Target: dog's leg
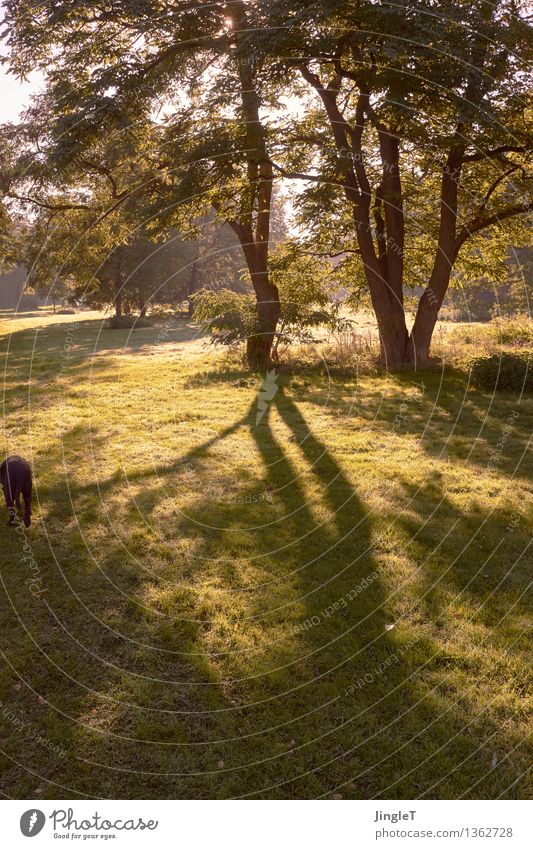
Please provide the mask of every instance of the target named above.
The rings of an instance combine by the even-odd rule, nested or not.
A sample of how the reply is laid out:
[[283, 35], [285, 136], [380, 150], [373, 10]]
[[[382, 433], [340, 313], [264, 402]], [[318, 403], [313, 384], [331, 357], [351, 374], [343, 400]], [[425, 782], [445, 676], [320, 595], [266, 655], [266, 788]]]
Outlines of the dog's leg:
[[13, 525], [15, 521], [16, 513], [14, 505], [14, 500], [10, 483], [8, 478], [3, 485], [5, 503], [8, 510], [9, 517], [8, 520], [8, 526]]
[[25, 507], [24, 516], [24, 523], [27, 528], [29, 528], [31, 523], [31, 503], [32, 493], [31, 482], [30, 485], [23, 488], [22, 492], [24, 500]]

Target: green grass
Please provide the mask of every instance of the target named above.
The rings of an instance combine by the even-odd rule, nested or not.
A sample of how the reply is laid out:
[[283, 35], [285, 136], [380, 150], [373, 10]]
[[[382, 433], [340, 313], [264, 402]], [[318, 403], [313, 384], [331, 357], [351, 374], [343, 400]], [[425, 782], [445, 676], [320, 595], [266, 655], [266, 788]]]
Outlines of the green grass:
[[[529, 441], [533, 399], [473, 390], [459, 371], [329, 378], [321, 371], [277, 377], [279, 390], [256, 426], [258, 379], [195, 340], [195, 328], [185, 323], [130, 332], [107, 330], [96, 316], [81, 315], [78, 329], [68, 330], [73, 317], [31, 317], [2, 322], [5, 359], [4, 450], [25, 455], [34, 463], [36, 498], [28, 542], [44, 592], [34, 596], [25, 582], [32, 575], [18, 535], [2, 523], [0, 530], [3, 664], [0, 679], [0, 788], [6, 796], [20, 798], [198, 798], [215, 797], [310, 798], [340, 795], [344, 798], [525, 798], [529, 796], [528, 603], [533, 508]], [[509, 429], [506, 423], [513, 410], [520, 412]]]

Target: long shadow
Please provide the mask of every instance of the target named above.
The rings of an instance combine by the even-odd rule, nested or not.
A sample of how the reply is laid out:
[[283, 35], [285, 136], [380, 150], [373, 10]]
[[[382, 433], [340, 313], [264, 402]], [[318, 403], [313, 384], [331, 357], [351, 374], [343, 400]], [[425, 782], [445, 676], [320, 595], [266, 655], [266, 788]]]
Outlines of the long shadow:
[[184, 343], [201, 337], [198, 325], [185, 319], [158, 320], [149, 328], [117, 330], [108, 329], [106, 319], [84, 319], [78, 316], [72, 316], [72, 321], [50, 324], [11, 331], [8, 324], [0, 338], [1, 357], [6, 358], [9, 375], [27, 379], [30, 363], [34, 374], [38, 376], [43, 371], [59, 371], [66, 365], [71, 369], [76, 369], [90, 361], [93, 368], [103, 368], [107, 356], [119, 353], [138, 353], [149, 352], [153, 347], [171, 343]]
[[[12, 689], [17, 678], [7, 669], [0, 698], [12, 700], [22, 716], [67, 750], [66, 758], [51, 757], [49, 748], [34, 745], [27, 762], [44, 779], [44, 797], [62, 798], [85, 794], [114, 798], [197, 798], [247, 795], [312, 798], [337, 792], [347, 797], [413, 798], [425, 792], [435, 778], [435, 759], [444, 747], [445, 759], [439, 761], [439, 798], [451, 793], [446, 774], [468, 758], [464, 774], [453, 786], [466, 790], [479, 779], [478, 798], [497, 794], [515, 780], [519, 766], [510, 761], [491, 773], [483, 720], [472, 726], [457, 686], [462, 668], [472, 677], [472, 659], [451, 652], [440, 597], [423, 570], [398, 587], [397, 572], [372, 544], [379, 515], [371, 518], [350, 477], [327, 444], [313, 433], [300, 407], [282, 383], [259, 424], [256, 402], [235, 422], [167, 464], [127, 477], [136, 490], [121, 507], [122, 480], [111, 474], [98, 484], [65, 483], [61, 476], [62, 452], [48, 454], [49, 475], [39, 486], [44, 505], [48, 540], [31, 531], [30, 541], [48, 592], [34, 598], [21, 583], [20, 551], [9, 549], [4, 586], [15, 607], [7, 602], [3, 646], [20, 674], [53, 708], [42, 705], [31, 691]], [[35, 778], [7, 762], [8, 781], [26, 799], [35, 792]], [[75, 429], [62, 440], [68, 464], [85, 436]], [[421, 520], [403, 528], [412, 537], [436, 493], [426, 492], [415, 505]], [[16, 756], [25, 741], [15, 734], [7, 755]], [[195, 474], [196, 482], [185, 499], [184, 474]], [[80, 524], [70, 518], [72, 499]], [[407, 616], [404, 600], [416, 609]], [[410, 560], [419, 566], [419, 551]]]
[[[416, 790], [421, 795], [435, 777], [435, 760], [445, 751], [445, 763], [458, 768], [463, 759], [474, 759], [475, 769], [467, 769], [464, 779], [465, 790], [476, 780], [483, 780], [481, 794], [500, 784], [486, 772], [486, 736], [478, 723], [473, 730], [463, 714], [455, 680], [439, 691], [439, 677], [446, 654], [438, 631], [415, 627], [408, 621], [386, 632], [387, 619], [394, 621], [394, 605], [385, 601], [385, 586], [393, 596], [394, 589], [371, 553], [368, 517], [346, 475], [324, 445], [313, 435], [299, 409], [282, 387], [258, 427], [255, 423], [256, 408], [253, 404], [243, 425], [249, 429], [267, 473], [261, 483], [270, 487], [277, 510], [263, 506], [264, 519], [255, 556], [266, 566], [255, 585], [247, 587], [249, 602], [238, 602], [246, 560], [221, 525], [243, 531], [242, 508], [219, 509], [212, 499], [198, 500], [193, 513], [199, 525], [219, 525], [214, 534], [204, 534], [202, 556], [191, 573], [200, 583], [215, 579], [216, 586], [230, 594], [211, 602], [213, 609], [231, 603], [239, 633], [252, 635], [252, 656], [223, 657], [223, 652], [211, 661], [222, 680], [235, 675], [238, 681], [223, 685], [231, 704], [239, 705], [243, 761], [250, 750], [259, 760], [256, 771], [249, 767], [230, 784], [236, 796], [269, 782], [265, 796], [321, 796], [341, 783], [347, 795], [381, 795], [402, 798]], [[204, 649], [220, 650], [209, 623], [203, 623]], [[277, 725], [277, 733], [262, 733], [257, 747], [258, 719]], [[283, 440], [271, 419], [277, 413], [291, 435]], [[191, 522], [191, 515], [176, 525], [176, 534], [184, 533]], [[384, 786], [382, 774], [409, 777]], [[258, 489], [250, 486], [242, 494], [242, 503]], [[289, 644], [283, 636], [287, 624], [291, 630]], [[458, 653], [454, 663], [461, 668], [465, 661]], [[446, 795], [446, 772], [439, 774]], [[246, 514], [257, 522], [257, 509]], [[241, 641], [233, 636], [236, 654]], [[317, 486], [308, 486], [309, 474]], [[265, 751], [274, 753], [265, 763]], [[272, 644], [265, 647], [265, 633]]]
[[[226, 781], [225, 795], [240, 795], [276, 778], [278, 762], [288, 763], [287, 746], [301, 713], [323, 711], [321, 699], [336, 694], [340, 680], [321, 657], [320, 629], [315, 629], [313, 650], [299, 635], [302, 621], [353, 588], [358, 572], [347, 575], [346, 564], [335, 543], [336, 534], [314, 518], [296, 471], [270, 429], [263, 426], [257, 437], [260, 453], [272, 461], [267, 476], [281, 493], [277, 504], [286, 508], [277, 525], [283, 527], [283, 551], [269, 551], [280, 536], [269, 527], [256, 533], [251, 558], [260, 555], [255, 573], [260, 587], [241, 594], [241, 575], [218, 574], [219, 563], [205, 564], [217, 549], [217, 540], [203, 532], [203, 566], [194, 569], [186, 583], [173, 563], [160, 563], [158, 573], [146, 577], [147, 540], [138, 547], [132, 533], [125, 550], [116, 542], [101, 556], [85, 547], [81, 535], [104, 521], [95, 491], [72, 484], [70, 495], [74, 505], [84, 504], [80, 527], [60, 524], [65, 518], [64, 480], [41, 486], [42, 501], [47, 505], [46, 524], [54, 556], [46, 571], [47, 595], [31, 620], [46, 658], [28, 638], [21, 639], [29, 664], [39, 673], [33, 679], [36, 690], [86, 727], [70, 724], [62, 742], [83, 761], [69, 763], [70, 778], [58, 782], [104, 796], [106, 786], [132, 797], [140, 791], [131, 774], [87, 767], [82, 758], [109, 765], [111, 750], [115, 769], [130, 770], [142, 750], [147, 772], [206, 771], [217, 749], [238, 762]], [[212, 794], [211, 778], [164, 778], [166, 790], [141, 770], [138, 778], [147, 793], [200, 796]], [[207, 457], [216, 443], [255, 425], [255, 403], [246, 417], [179, 459], [186, 462]], [[242, 525], [242, 506], [224, 504], [218, 515], [227, 528]], [[236, 626], [229, 648], [219, 630], [220, 613]], [[65, 775], [62, 766], [51, 765], [48, 774], [53, 781]], [[240, 740], [237, 758], [233, 747], [215, 741], [230, 738]], [[368, 529], [362, 525], [359, 544], [368, 549]], [[242, 555], [237, 544], [227, 550], [225, 558]], [[209, 581], [222, 576], [225, 586], [210, 588]], [[50, 710], [50, 727], [64, 723]], [[140, 710], [113, 701], [118, 693], [121, 701], [140, 705]], [[49, 785], [47, 795], [65, 795], [54, 785]], [[160, 593], [155, 605], [149, 602], [154, 587]], [[110, 737], [114, 733], [133, 737], [130, 742]], [[132, 555], [146, 560], [134, 567]], [[378, 600], [377, 579], [370, 590]], [[54, 638], [42, 640], [48, 626]], [[69, 436], [64, 437], [64, 450], [69, 451]], [[175, 463], [164, 475], [172, 479]], [[338, 578], [339, 562], [345, 572]], [[29, 611], [22, 605], [23, 621]], [[357, 617], [357, 602], [350, 613]], [[202, 600], [206, 611], [199, 616]], [[301, 658], [302, 646], [309, 657]], [[287, 562], [294, 564], [289, 576]]]
[[[230, 703], [238, 705], [243, 739], [240, 747], [246, 770], [231, 781], [237, 796], [269, 781], [276, 783], [280, 763], [293, 774], [308, 773], [302, 796], [313, 796], [325, 783], [320, 771], [303, 767], [320, 760], [339, 724], [338, 711], [345, 691], [374, 664], [390, 655], [392, 640], [386, 631], [382, 584], [373, 562], [368, 515], [351, 484], [331, 454], [313, 435], [300, 412], [282, 389], [258, 426], [256, 402], [237, 426], [250, 434], [261, 462], [252, 482], [243, 487], [238, 474], [239, 494], [232, 503], [217, 504], [212, 498], [198, 498], [192, 513], [174, 518], [172, 537], [201, 536], [201, 548], [194, 551], [190, 588], [214, 614], [202, 629], [202, 645]], [[221, 606], [233, 608], [229, 618], [235, 622], [234, 649], [227, 650], [217, 631], [216, 615]], [[271, 493], [272, 501], [242, 509], [257, 494], [258, 485]], [[361, 700], [360, 727], [351, 731], [364, 746], [365, 704], [370, 694]], [[270, 418], [276, 411], [289, 431], [288, 439], [270, 425]], [[287, 777], [276, 795], [303, 792]], [[309, 716], [315, 715], [320, 731], [316, 740], [308, 738]], [[149, 489], [138, 496], [145, 506], [154, 505], [158, 495]], [[207, 453], [205, 443], [179, 460], [188, 462]], [[301, 745], [286, 752], [292, 738], [300, 739]], [[164, 472], [172, 476], [177, 464]]]
[[[400, 482], [409, 499], [410, 517], [400, 516], [399, 521], [410, 541], [410, 557], [421, 566], [417, 578], [417, 592], [426, 615], [431, 621], [445, 623], [444, 609], [448, 598], [457, 598], [457, 608], [465, 607], [471, 610], [473, 618], [495, 638], [508, 640], [523, 633], [523, 624], [527, 621], [530, 602], [527, 591], [529, 578], [525, 566], [532, 558], [530, 526], [531, 518], [527, 506], [518, 514], [513, 505], [503, 499], [489, 507], [484, 503], [472, 503], [467, 510], [454, 501], [452, 495], [445, 491], [442, 476], [436, 472], [432, 480], [417, 488], [405, 476]], [[515, 648], [515, 653], [521, 653], [523, 642]]]
[[[400, 438], [413, 438], [429, 457], [437, 459], [448, 458], [453, 461], [464, 461], [479, 472], [492, 464], [503, 474], [513, 473], [517, 451], [526, 447], [530, 434], [530, 420], [533, 413], [533, 397], [525, 395], [518, 404], [517, 394], [498, 392], [492, 395], [469, 385], [467, 373], [448, 367], [443, 374], [433, 371], [414, 374], [408, 372], [371, 376], [360, 375], [356, 394], [352, 385], [347, 390], [346, 381], [329, 380], [327, 397], [320, 391], [315, 382], [296, 379], [298, 395], [302, 402], [316, 404], [333, 422], [340, 417], [355, 416], [368, 423], [369, 432], [395, 434]], [[505, 451], [498, 449], [503, 437]]]

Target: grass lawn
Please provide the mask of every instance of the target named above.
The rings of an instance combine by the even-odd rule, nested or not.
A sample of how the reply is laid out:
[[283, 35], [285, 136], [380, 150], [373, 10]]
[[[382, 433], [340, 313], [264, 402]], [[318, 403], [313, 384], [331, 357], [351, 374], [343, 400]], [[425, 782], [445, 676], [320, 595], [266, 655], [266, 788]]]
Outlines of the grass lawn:
[[528, 692], [528, 588], [532, 561], [533, 491], [529, 446], [533, 398], [478, 392], [459, 371], [335, 377], [319, 370], [278, 376], [276, 393], [257, 424], [259, 379], [203, 346], [185, 321], [133, 332], [106, 330], [97, 314], [0, 319], [4, 372], [4, 450], [31, 458], [35, 472], [34, 522], [25, 537], [1, 523], [0, 789], [7, 798], [317, 798], [528, 798], [530, 703]]

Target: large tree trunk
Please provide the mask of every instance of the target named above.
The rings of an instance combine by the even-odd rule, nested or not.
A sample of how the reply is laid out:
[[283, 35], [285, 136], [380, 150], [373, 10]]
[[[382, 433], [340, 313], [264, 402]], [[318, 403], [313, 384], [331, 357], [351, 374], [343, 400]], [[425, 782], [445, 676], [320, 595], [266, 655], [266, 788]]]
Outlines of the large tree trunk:
[[377, 255], [374, 248], [367, 203], [358, 203], [353, 211], [358, 243], [364, 266], [373, 308], [377, 320], [380, 344], [380, 362], [388, 368], [395, 368], [406, 364], [409, 338], [403, 302], [403, 262], [390, 262], [386, 252]]
[[429, 362], [431, 341], [441, 305], [432, 290], [428, 288], [423, 294], [419, 303], [414, 324], [410, 335], [406, 360], [415, 369], [423, 367]]
[[380, 343], [380, 362], [388, 368], [394, 369], [403, 365], [407, 362], [409, 341], [409, 334], [407, 328], [403, 306], [398, 310], [393, 310], [391, 307], [386, 315], [377, 315], [378, 328]]
[[250, 276], [251, 281], [256, 297], [256, 309], [257, 323], [255, 332], [247, 340], [247, 356], [248, 364], [255, 370], [265, 370], [272, 366], [271, 353], [281, 309], [278, 288], [270, 281], [268, 265], [268, 242], [263, 243], [256, 241], [250, 227], [229, 219], [228, 223], [239, 238]]
[[280, 305], [278, 289], [266, 281], [262, 287], [262, 291], [258, 296], [256, 308], [257, 320], [257, 333], [248, 338], [246, 351], [248, 363], [251, 369], [264, 371], [272, 366], [271, 354], [278, 320], [280, 315]]
[[272, 365], [271, 353], [281, 309], [278, 288], [270, 282], [267, 256], [258, 251], [257, 246], [252, 240], [242, 244], [256, 298], [256, 309], [257, 323], [256, 332], [248, 338], [246, 349], [248, 365], [255, 370], [268, 370]]
[[420, 300], [410, 340], [408, 352], [408, 362], [415, 368], [423, 367], [428, 361], [432, 336], [444, 298], [448, 288], [453, 267], [458, 251], [456, 232], [458, 196], [458, 188], [464, 152], [464, 142], [458, 129], [456, 140], [452, 143], [442, 177], [441, 187], [439, 233], [437, 249], [432, 272], [428, 285]]
[[256, 305], [257, 325], [256, 331], [247, 341], [247, 358], [250, 368], [264, 370], [271, 367], [271, 352], [280, 313], [279, 292], [269, 279], [269, 249], [273, 178], [273, 167], [267, 148], [267, 133], [260, 114], [261, 100], [258, 90], [254, 63], [250, 60], [249, 45], [243, 35], [249, 32], [246, 3], [241, 0], [234, 0], [228, 7], [228, 15], [234, 26], [235, 42], [237, 49], [237, 70], [239, 75], [242, 115], [246, 133], [247, 185], [241, 197], [241, 212], [237, 220], [228, 221], [238, 236], [244, 253], [257, 301]]
[[[332, 138], [338, 152], [338, 184], [343, 187], [345, 198], [351, 208], [358, 245], [379, 330], [382, 362], [389, 367], [401, 366], [422, 367], [428, 363], [432, 336], [460, 247], [470, 234], [501, 220], [501, 216], [485, 216], [486, 205], [500, 178], [491, 187], [469, 225], [463, 224], [461, 232], [457, 234], [459, 190], [472, 117], [483, 102], [490, 78], [484, 69], [490, 42], [489, 36], [496, 6], [485, 3], [479, 13], [478, 36], [474, 40], [466, 72], [461, 106], [441, 176], [438, 242], [428, 285], [420, 301], [411, 335], [407, 330], [403, 301], [405, 228], [400, 160], [400, 141], [403, 121], [394, 122], [381, 118], [380, 97], [354, 69], [345, 66], [342, 60], [342, 41], [338, 43], [339, 59], [323, 57], [328, 66], [328, 78], [324, 80], [304, 62], [299, 67], [300, 73], [321, 99], [330, 124]], [[382, 171], [379, 186], [372, 188], [366, 171], [363, 141], [365, 128], [370, 124], [378, 135]], [[346, 120], [344, 107], [339, 106], [340, 97], [344, 98], [343, 83], [348, 80], [351, 88], [355, 82], [359, 90], [353, 121]], [[526, 207], [509, 207], [509, 215], [524, 211]], [[351, 43], [346, 41], [346, 54], [351, 53]]]
[[[464, 160], [466, 141], [464, 122], [459, 119], [443, 170], [441, 181], [438, 242], [432, 270], [428, 285], [419, 302], [414, 324], [403, 353], [403, 362], [415, 369], [424, 367], [429, 362], [432, 337], [442, 304], [449, 286], [451, 275], [461, 242], [457, 235], [457, 221], [459, 188]], [[389, 190], [389, 217], [386, 222], [388, 235], [393, 235], [393, 245], [400, 234], [402, 253], [388, 250], [385, 274], [389, 276], [391, 259], [397, 264], [398, 279], [403, 285], [403, 267], [395, 253], [403, 257], [403, 227], [402, 198], [398, 167], [399, 151], [396, 139], [390, 135], [382, 134], [379, 130], [382, 161], [392, 163], [392, 167], [383, 172], [389, 179], [383, 181], [383, 187]], [[487, 48], [484, 37], [473, 49], [472, 63], [464, 99], [470, 106], [480, 104], [483, 95], [482, 74]], [[399, 330], [397, 335], [392, 328], [389, 345], [393, 354], [392, 363], [402, 361], [396, 354], [402, 350], [401, 339], [403, 331]], [[491, 19], [494, 10], [488, 5], [482, 14], [487, 20]], [[378, 310], [376, 310], [380, 332], [387, 341], [389, 331], [382, 332]], [[393, 282], [393, 290], [399, 291]], [[402, 227], [399, 231], [400, 218]], [[395, 346], [395, 339], [400, 341]]]

